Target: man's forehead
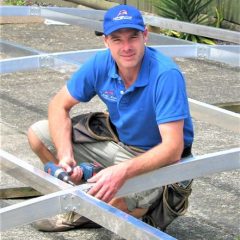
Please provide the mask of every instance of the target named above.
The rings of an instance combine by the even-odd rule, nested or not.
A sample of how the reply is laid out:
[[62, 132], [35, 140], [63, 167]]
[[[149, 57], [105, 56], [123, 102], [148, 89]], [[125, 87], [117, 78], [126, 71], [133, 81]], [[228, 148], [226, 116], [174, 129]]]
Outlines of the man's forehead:
[[134, 35], [139, 33], [140, 32], [142, 31], [136, 29], [130, 28], [123, 28], [121, 29], [120, 29], [111, 33], [109, 36], [116, 36], [120, 35], [124, 33], [128, 33]]

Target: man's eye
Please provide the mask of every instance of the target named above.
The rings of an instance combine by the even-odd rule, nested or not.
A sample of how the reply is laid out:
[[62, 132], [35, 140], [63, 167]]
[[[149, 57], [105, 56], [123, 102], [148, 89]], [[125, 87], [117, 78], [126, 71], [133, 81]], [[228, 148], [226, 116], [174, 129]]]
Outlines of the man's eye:
[[120, 39], [114, 39], [112, 40], [114, 44], [115, 42], [116, 44], [120, 43]]
[[134, 35], [133, 37], [132, 35], [132, 39], [134, 39], [138, 38], [138, 35]]

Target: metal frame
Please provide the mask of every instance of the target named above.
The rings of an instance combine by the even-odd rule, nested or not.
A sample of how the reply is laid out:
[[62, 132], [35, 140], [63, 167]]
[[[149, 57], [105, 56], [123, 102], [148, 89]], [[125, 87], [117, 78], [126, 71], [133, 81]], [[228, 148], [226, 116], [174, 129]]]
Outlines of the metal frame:
[[[1, 170], [23, 182], [34, 187], [38, 191], [48, 195], [27, 201], [4, 208], [0, 209], [0, 217], [5, 220], [1, 223], [1, 230], [6, 230], [10, 228], [31, 222], [38, 219], [52, 216], [61, 213], [69, 211], [75, 211], [98, 223], [106, 228], [127, 239], [174, 239], [174, 238], [110, 206], [105, 203], [94, 198], [84, 192], [92, 185], [87, 184], [76, 187], [72, 187], [65, 183], [53, 177], [6, 152], [0, 150], [0, 162]], [[177, 163], [131, 179], [124, 184], [117, 194], [117, 196], [121, 196], [165, 185], [222, 171], [234, 170], [240, 168], [240, 148], [236, 148], [220, 152], [194, 157], [184, 159]], [[4, 60], [0, 61], [0, 65], [1, 73], [7, 73], [44, 67], [48, 67], [57, 70], [61, 67], [74, 66], [80, 65], [89, 57], [100, 49], [48, 54], [44, 53], [15, 44], [2, 41], [1, 43], [7, 51], [9, 46], [29, 56]], [[97, 30], [101, 30], [101, 22], [104, 11], [60, 8], [16, 7], [0, 7], [1, 15], [6, 16], [12, 15], [32, 16], [30, 15], [40, 16], [65, 23], [88, 26]], [[196, 44], [190, 45], [189, 42], [175, 39], [171, 42], [179, 45], [153, 46], [171, 57], [190, 57], [207, 59], [230, 64], [232, 66], [239, 66], [239, 46], [208, 46]], [[240, 115], [189, 98], [192, 113], [195, 117], [220, 126], [237, 133], [240, 133]], [[151, 19], [151, 25], [155, 24], [174, 29], [194, 33], [192, 30], [197, 25], [188, 25], [175, 21], [144, 16], [147, 22]], [[236, 42], [235, 38], [239, 38], [239, 33], [222, 31], [217, 30], [213, 32], [215, 38]], [[208, 36], [210, 28], [204, 28], [197, 26], [196, 31], [203, 31], [204, 36]], [[171, 39], [153, 33], [152, 36], [162, 41]], [[20, 213], [23, 211], [29, 213], [28, 215]], [[221, 34], [229, 36], [223, 38]], [[34, 211], [34, 216], [30, 213]], [[141, 188], [139, 184], [141, 181]]]
[[[67, 66], [65, 65], [74, 66], [81, 65], [85, 61], [97, 52], [105, 49], [92, 49], [90, 50], [84, 50], [64, 52], [50, 53], [42, 53], [40, 52], [35, 55], [6, 59], [0, 61], [0, 73], [9, 73], [19, 71], [27, 71], [31, 69], [37, 69], [43, 67], [47, 67], [52, 68], [57, 70], [61, 66]], [[218, 62], [222, 62], [229, 65], [233, 66], [240, 67], [239, 55], [240, 51], [240, 46], [207, 46], [200, 44], [194, 45], [170, 45], [165, 46], [161, 45], [156, 46], [152, 46], [163, 53], [171, 57], [199, 58], [200, 59], [213, 60]], [[3, 42], [4, 46], [6, 46], [7, 42]], [[23, 51], [26, 50], [22, 46]], [[10, 47], [12, 45], [9, 43]], [[18, 46], [13, 46], [16, 48]]]
[[[134, 232], [134, 239], [174, 239], [158, 230], [103, 202], [96, 199], [85, 193], [93, 184], [86, 184], [75, 187], [69, 185], [36, 168], [8, 153], [0, 149], [0, 162], [1, 170], [26, 184], [31, 184], [32, 187], [43, 193], [54, 192], [63, 188], [63, 191], [52, 194], [32, 200], [31, 200], [0, 209], [0, 217], [5, 221], [1, 223], [0, 230], [2, 231], [40, 219], [53, 216], [57, 214], [69, 211], [75, 211], [112, 231], [122, 237], [131, 240]], [[127, 181], [119, 191], [116, 196], [118, 197], [150, 189], [185, 180], [207, 175], [218, 172], [232, 170], [240, 168], [240, 148], [204, 155], [197, 157], [186, 158], [175, 164], [161, 168], [151, 172], [135, 177]], [[35, 214], [20, 214], [23, 212], [32, 212]], [[128, 229], [128, 231], [123, 231], [123, 229]]]
[[[1, 170], [8, 174], [25, 183], [30, 184], [39, 191], [46, 194], [60, 190], [64, 190], [53, 194], [51, 194], [11, 206], [0, 209], [0, 218], [5, 220], [0, 224], [0, 230], [4, 231], [10, 228], [29, 223], [39, 219], [53, 216], [60, 213], [71, 211], [75, 211], [84, 216], [92, 220], [120, 236], [129, 239], [141, 239], [175, 239], [168, 235], [117, 209], [97, 199], [92, 197], [84, 192], [91, 187], [92, 184], [86, 184], [75, 187], [73, 187], [32, 166], [12, 155], [0, 149], [0, 162]], [[21, 214], [24, 210], [24, 213], [28, 212], [30, 214]]]

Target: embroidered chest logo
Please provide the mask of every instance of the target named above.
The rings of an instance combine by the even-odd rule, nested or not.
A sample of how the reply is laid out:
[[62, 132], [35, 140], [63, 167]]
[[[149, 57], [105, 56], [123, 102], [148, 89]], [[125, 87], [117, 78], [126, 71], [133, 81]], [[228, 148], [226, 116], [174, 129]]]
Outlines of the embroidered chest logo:
[[112, 19], [115, 20], [125, 20], [123, 19], [131, 20], [132, 18], [132, 16], [129, 16], [127, 11], [125, 10], [121, 10], [115, 18]]
[[114, 91], [112, 90], [105, 90], [101, 92], [101, 96], [105, 99], [110, 101], [115, 102], [117, 101], [117, 98]]

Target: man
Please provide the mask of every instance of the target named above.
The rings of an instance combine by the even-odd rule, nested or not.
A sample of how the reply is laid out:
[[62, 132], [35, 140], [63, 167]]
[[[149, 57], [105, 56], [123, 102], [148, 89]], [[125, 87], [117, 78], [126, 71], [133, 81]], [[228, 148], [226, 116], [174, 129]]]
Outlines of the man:
[[[71, 174], [71, 180], [77, 184], [81, 182], [82, 172], [77, 163], [99, 161], [105, 168], [87, 181], [91, 183], [95, 183], [88, 193], [95, 197], [112, 205], [138, 218], [143, 217], [162, 192], [161, 188], [154, 189], [122, 198], [114, 198], [115, 194], [128, 179], [133, 177], [176, 162], [180, 159], [185, 149], [191, 149], [193, 138], [193, 129], [187, 99], [184, 79], [178, 67], [170, 59], [153, 49], [145, 46], [148, 38], [148, 32], [144, 25], [142, 15], [136, 8], [125, 5], [120, 5], [108, 10], [104, 18], [104, 42], [107, 50], [101, 51], [83, 65], [51, 101], [49, 105], [49, 113], [48, 120], [37, 122], [29, 129], [28, 135], [30, 146], [44, 164], [50, 161], [54, 162]], [[101, 141], [93, 143], [72, 144], [72, 124], [69, 114], [70, 109], [80, 102], [89, 102], [96, 94], [107, 106], [111, 123], [116, 130], [120, 142], [106, 141]], [[49, 231], [61, 231], [71, 229], [83, 224], [80, 216], [74, 213], [70, 220], [65, 218], [58, 218], [40, 221], [38, 225], [38, 230]], [[140, 149], [141, 154], [130, 151], [131, 145], [136, 149]]]

